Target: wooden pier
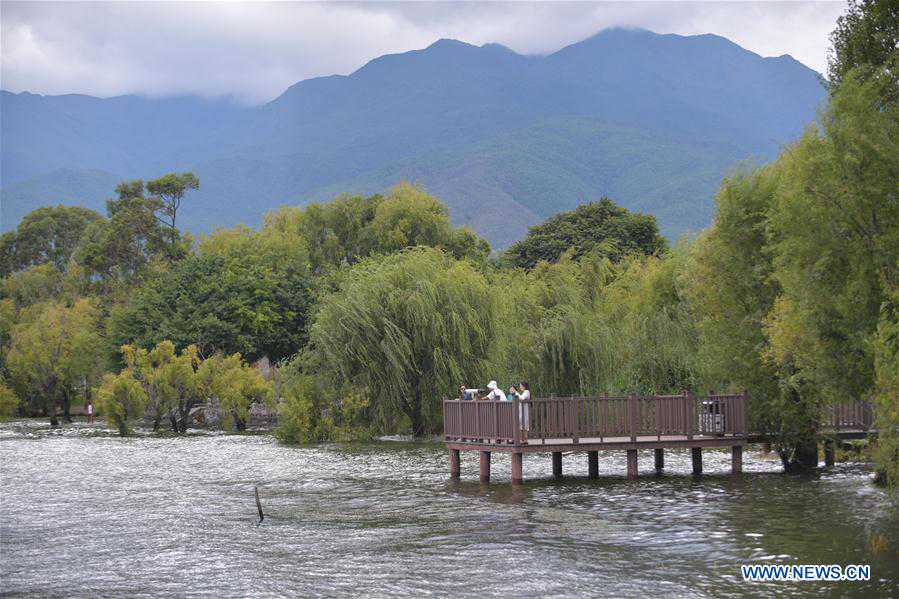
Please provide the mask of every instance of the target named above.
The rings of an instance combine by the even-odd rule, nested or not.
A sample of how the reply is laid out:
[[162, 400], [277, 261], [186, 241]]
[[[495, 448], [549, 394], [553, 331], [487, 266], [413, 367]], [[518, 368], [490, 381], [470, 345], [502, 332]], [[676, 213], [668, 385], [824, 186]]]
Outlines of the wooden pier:
[[[747, 432], [746, 394], [712, 394], [701, 396], [684, 393], [679, 395], [568, 397], [540, 398], [526, 401], [444, 400], [444, 440], [450, 454], [450, 471], [453, 478], [460, 477], [462, 452], [470, 451], [479, 453], [481, 482], [489, 482], [491, 454], [495, 452], [511, 452], [511, 477], [513, 484], [522, 482], [522, 465], [525, 454], [552, 453], [553, 476], [562, 477], [562, 452], [587, 453], [588, 477], [598, 477], [598, 450], [623, 450], [626, 454], [627, 477], [632, 479], [638, 477], [637, 452], [642, 449], [654, 449], [654, 469], [659, 473], [664, 470], [664, 449], [691, 448], [693, 474], [702, 474], [702, 449], [729, 447], [731, 451], [731, 472], [742, 472], [743, 447], [748, 443], [766, 440], [764, 434]], [[873, 413], [867, 403], [831, 407], [827, 420], [830, 439], [872, 434]], [[832, 465], [833, 445], [825, 443], [825, 462]]]

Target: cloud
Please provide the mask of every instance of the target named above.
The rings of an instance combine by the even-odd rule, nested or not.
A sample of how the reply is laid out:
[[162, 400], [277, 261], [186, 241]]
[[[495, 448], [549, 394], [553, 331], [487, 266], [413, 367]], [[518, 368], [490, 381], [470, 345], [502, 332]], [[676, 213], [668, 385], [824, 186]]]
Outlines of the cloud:
[[6, 90], [51, 94], [80, 93], [103, 96], [135, 93], [155, 96], [193, 94], [209, 96], [231, 95], [250, 104], [270, 100], [296, 81], [314, 76], [349, 73], [379, 55], [425, 47], [438, 38], [449, 37], [477, 44], [498, 42], [525, 54], [549, 53], [610, 26], [636, 26], [663, 33], [693, 34], [716, 33], [764, 56], [788, 54], [819, 71], [825, 71], [828, 35], [845, 6], [844, 2], [695, 2], [393, 3], [222, 3], [162, 2], [62, 3], [0, 2], [2, 33], [0, 84]]

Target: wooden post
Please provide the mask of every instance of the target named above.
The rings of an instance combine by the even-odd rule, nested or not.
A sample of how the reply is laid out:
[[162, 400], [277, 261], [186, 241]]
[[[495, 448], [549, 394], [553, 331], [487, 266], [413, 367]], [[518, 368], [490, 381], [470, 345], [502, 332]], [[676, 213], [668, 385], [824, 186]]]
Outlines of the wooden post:
[[638, 475], [637, 449], [628, 449], [626, 453], [627, 453], [627, 478], [632, 480], [636, 479]]
[[562, 475], [562, 451], [552, 452], [553, 475], [556, 480], [561, 479]]
[[520, 484], [523, 479], [522, 472], [523, 460], [523, 456], [522, 452], [513, 452], [511, 455], [511, 479], [513, 484]]
[[692, 394], [686, 391], [685, 391], [687, 418], [686, 426], [687, 428], [686, 435], [688, 440], [693, 439], [693, 432], [695, 417], [695, 402]]
[[598, 451], [587, 451], [588, 463], [588, 478], [593, 479], [598, 478]]
[[490, 478], [490, 468], [491, 452], [487, 451], [480, 451], [480, 482], [489, 482]]
[[732, 474], [738, 474], [742, 472], [742, 466], [743, 446], [732, 446], [731, 450], [732, 464]]
[[831, 439], [826, 439], [824, 442], [824, 453], [825, 467], [830, 468], [834, 466], [835, 460], [835, 454], [834, 441]]
[[698, 475], [702, 474], [702, 451], [701, 447], [691, 447], [692, 457], [692, 470], [694, 475]]
[[654, 462], [655, 470], [657, 474], [661, 474], [664, 468], [664, 448], [656, 448], [654, 451]]
[[572, 395], [570, 399], [569, 411], [571, 420], [570, 424], [572, 432], [572, 443], [577, 444], [579, 440], [579, 410], [581, 402], [579, 400], [575, 400]]
[[[521, 444], [521, 431], [520, 412], [521, 406], [519, 397], [516, 395], [513, 396], [513, 444], [517, 446]], [[520, 471], [520, 461], [519, 463], [519, 473]], [[513, 473], [514, 471], [514, 464], [513, 466]], [[514, 463], [514, 457], [513, 459], [513, 465]]]
[[627, 406], [628, 430], [629, 430], [631, 442], [635, 442], [636, 440], [637, 427], [636, 422], [637, 402], [635, 394], [628, 395]]
[[460, 479], [461, 454], [460, 450], [456, 449], [450, 449], [450, 472], [451, 478], [456, 479]]

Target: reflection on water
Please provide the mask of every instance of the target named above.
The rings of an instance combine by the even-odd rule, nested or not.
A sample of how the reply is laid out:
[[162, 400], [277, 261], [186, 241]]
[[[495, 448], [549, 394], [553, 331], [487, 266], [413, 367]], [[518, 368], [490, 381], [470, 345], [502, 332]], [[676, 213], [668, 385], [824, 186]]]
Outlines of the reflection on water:
[[[95, 426], [48, 431], [41, 422], [0, 424], [0, 576], [3, 592], [36, 595], [135, 595], [301, 596], [368, 595], [491, 595], [748, 597], [776, 593], [780, 595], [889, 596], [899, 587], [899, 517], [862, 466], [844, 465], [814, 478], [781, 475], [779, 465], [750, 450], [744, 457], [744, 476], [729, 477], [729, 452], [705, 451], [703, 477], [691, 477], [689, 452], [667, 451], [665, 477], [652, 475], [652, 452], [640, 454], [641, 479], [625, 480], [625, 452], [600, 453], [600, 479], [588, 481], [585, 455], [565, 455], [565, 480], [552, 482], [550, 456], [525, 456], [523, 486], [509, 485], [509, 456], [494, 454], [491, 485], [477, 483], [477, 454], [463, 454], [462, 481], [448, 481], [448, 458], [440, 445], [385, 442], [353, 446], [283, 447], [267, 436], [200, 434], [179, 438], [117, 438]], [[789, 563], [871, 563], [874, 580], [869, 583], [811, 583], [743, 584], [738, 565], [755, 560]], [[887, 536], [888, 550], [873, 556], [867, 541], [873, 533]], [[258, 527], [253, 486], [258, 484], [266, 518]]]

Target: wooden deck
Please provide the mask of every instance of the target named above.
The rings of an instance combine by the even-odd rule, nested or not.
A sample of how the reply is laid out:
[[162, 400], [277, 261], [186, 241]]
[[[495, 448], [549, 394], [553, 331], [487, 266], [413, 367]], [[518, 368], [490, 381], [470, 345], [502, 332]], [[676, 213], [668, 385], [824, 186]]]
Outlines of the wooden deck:
[[[702, 448], [731, 447], [733, 473], [741, 473], [743, 447], [749, 443], [767, 440], [763, 433], [747, 431], [746, 394], [711, 394], [699, 397], [684, 393], [679, 395], [542, 398], [525, 401], [475, 401], [445, 400], [444, 405], [444, 441], [450, 453], [451, 477], [459, 478], [462, 451], [475, 451], [479, 453], [481, 481], [490, 481], [490, 457], [493, 452], [512, 453], [512, 483], [521, 483], [522, 458], [525, 454], [551, 453], [553, 457], [553, 474], [562, 477], [562, 453], [582, 452], [587, 454], [590, 477], [597, 474], [597, 451], [622, 450], [627, 453], [627, 473], [629, 478], [637, 478], [637, 450], [655, 450], [655, 471], [660, 472], [664, 469], [664, 449], [690, 448], [694, 475], [702, 473]], [[858, 438], [877, 433], [872, 430], [873, 416], [869, 403], [859, 402], [832, 407], [824, 419], [825, 433], [830, 441], [825, 444], [825, 462], [833, 464], [833, 438]]]

